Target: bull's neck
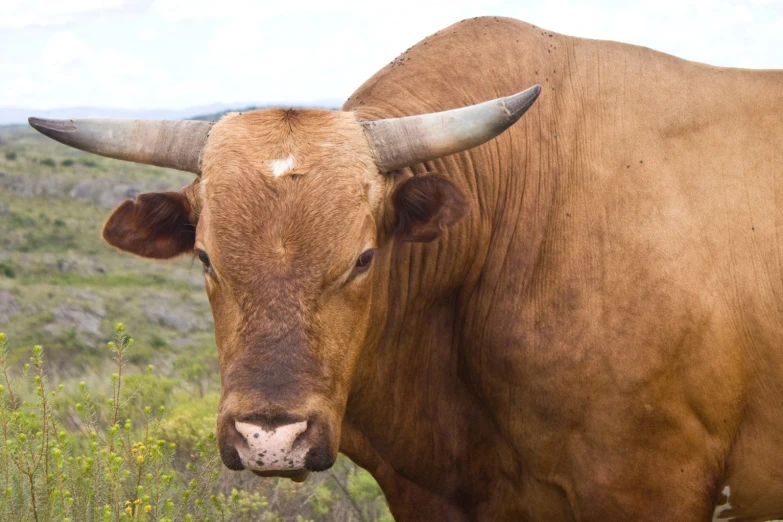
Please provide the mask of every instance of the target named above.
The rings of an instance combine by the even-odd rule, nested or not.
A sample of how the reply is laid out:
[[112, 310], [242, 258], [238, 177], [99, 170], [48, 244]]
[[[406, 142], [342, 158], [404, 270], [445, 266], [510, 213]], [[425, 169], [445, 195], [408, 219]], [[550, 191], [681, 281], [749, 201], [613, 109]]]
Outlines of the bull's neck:
[[[486, 465], [496, 459], [488, 454], [485, 459], [466, 448], [484, 448], [496, 456], [499, 449], [491, 441], [496, 435], [482, 431], [493, 425], [476, 394], [472, 377], [465, 372], [466, 356], [482, 338], [481, 332], [466, 331], [466, 325], [480, 325], [491, 311], [491, 300], [502, 271], [514, 270], [529, 279], [539, 254], [549, 211], [549, 185], [541, 180], [540, 148], [528, 147], [524, 135], [536, 124], [534, 120], [479, 148], [413, 168], [417, 176], [429, 170], [448, 177], [465, 195], [469, 207], [464, 219], [432, 243], [419, 244], [391, 241], [382, 253], [383, 274], [377, 274], [371, 333], [358, 365], [345, 419], [346, 433], [343, 450], [362, 465], [387, 468], [407, 479], [414, 477], [422, 488], [436, 490], [446, 477], [455, 477], [453, 466], [464, 468]], [[527, 245], [523, 259], [506, 257], [512, 243]], [[452, 485], [463, 495], [474, 495], [467, 485]], [[403, 433], [406, 445], [398, 443]]]
[[[389, 243], [379, 252], [370, 336], [357, 365], [345, 418], [341, 449], [360, 464], [370, 469], [389, 495], [388, 478], [400, 476], [437, 495], [479, 496], [492, 494], [476, 490], [494, 486], [462, 483], [456, 477], [499, 476], [485, 471], [484, 466], [512, 466], [515, 461], [484, 408], [474, 362], [485, 344], [491, 343], [492, 332], [485, 331], [497, 297], [512, 292], [532, 292], [534, 270], [539, 263], [554, 206], [555, 183], [563, 156], [557, 152], [552, 82], [543, 71], [561, 68], [550, 63], [562, 49], [536, 56], [518, 53], [513, 46], [496, 47], [483, 25], [493, 23], [493, 30], [514, 33], [510, 38], [539, 39], [542, 32], [528, 26], [529, 35], [517, 35], [517, 22], [486, 20], [465, 23], [457, 32], [447, 31], [410, 50], [403, 66], [391, 65], [369, 80], [344, 106], [363, 120], [427, 113], [476, 103], [522, 90], [535, 82], [549, 83], [541, 97], [518, 123], [490, 142], [465, 152], [412, 168], [415, 175], [436, 171], [456, 185], [466, 197], [468, 207], [465, 217], [431, 244]], [[440, 63], [441, 57], [455, 49], [466, 50], [459, 60], [469, 71], [482, 71], [486, 55], [514, 68], [503, 75], [462, 74], [450, 66], [431, 76], [427, 67], [418, 70], [410, 64]], [[460, 31], [475, 31], [471, 46], [451, 45]], [[512, 476], [519, 470], [505, 470], [499, 475]], [[434, 89], [438, 95], [419, 96]], [[555, 40], [546, 36], [547, 46]]]

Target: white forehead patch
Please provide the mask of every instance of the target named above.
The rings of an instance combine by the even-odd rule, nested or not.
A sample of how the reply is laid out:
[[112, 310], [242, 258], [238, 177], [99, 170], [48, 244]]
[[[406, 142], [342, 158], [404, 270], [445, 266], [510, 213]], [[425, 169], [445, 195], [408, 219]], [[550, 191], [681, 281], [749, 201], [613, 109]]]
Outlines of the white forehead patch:
[[293, 155], [289, 155], [286, 159], [279, 159], [273, 160], [268, 163], [270, 169], [274, 177], [279, 177], [284, 175], [288, 172], [294, 167], [296, 163], [295, 159]]
[[714, 510], [712, 521], [715, 522], [723, 522], [732, 520], [737, 517], [730, 517], [724, 518], [721, 516], [724, 512], [732, 509], [732, 505], [730, 503], [730, 488], [727, 484], [722, 491], [722, 495], [725, 496], [726, 500], [724, 504], [717, 505]]

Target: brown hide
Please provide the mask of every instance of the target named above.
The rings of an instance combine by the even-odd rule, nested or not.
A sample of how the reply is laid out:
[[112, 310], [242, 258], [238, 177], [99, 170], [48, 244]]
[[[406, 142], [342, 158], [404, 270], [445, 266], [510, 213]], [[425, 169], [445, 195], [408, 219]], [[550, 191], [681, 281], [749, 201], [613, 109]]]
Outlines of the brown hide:
[[360, 118], [373, 119], [444, 110], [516, 92], [535, 82], [544, 86], [538, 102], [516, 126], [484, 146], [413, 168], [415, 173], [443, 173], [466, 197], [466, 217], [432, 244], [393, 243], [387, 264], [377, 266], [370, 333], [357, 363], [342, 428], [341, 449], [376, 475], [398, 520], [710, 520], [762, 520], [783, 516], [783, 168], [783, 72], [715, 68], [629, 45], [566, 37], [511, 19], [481, 18], [454, 24], [416, 45], [368, 80], [343, 106]]

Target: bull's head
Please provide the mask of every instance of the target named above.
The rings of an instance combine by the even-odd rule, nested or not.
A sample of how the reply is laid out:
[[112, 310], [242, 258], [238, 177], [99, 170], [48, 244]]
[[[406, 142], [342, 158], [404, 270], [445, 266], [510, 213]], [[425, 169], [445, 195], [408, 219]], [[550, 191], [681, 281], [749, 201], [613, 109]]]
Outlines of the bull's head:
[[356, 363], [363, 347], [371, 341], [371, 302], [387, 290], [392, 237], [407, 241], [431, 241], [464, 214], [462, 195], [447, 178], [434, 175], [406, 176], [388, 173], [405, 167], [472, 148], [493, 138], [519, 119], [540, 93], [537, 86], [512, 96], [447, 112], [374, 121], [358, 121], [351, 112], [311, 110], [264, 110], [229, 115], [216, 124], [192, 121], [30, 120], [31, 125], [44, 134], [73, 147], [110, 157], [190, 171], [199, 177], [180, 192], [148, 193], [122, 203], [110, 216], [102, 233], [106, 241], [119, 249], [147, 258], [168, 258], [192, 252], [203, 262], [206, 289], [213, 313], [223, 386], [218, 421], [218, 440], [226, 467], [301, 478], [308, 471], [330, 468], [338, 451], [342, 420]]

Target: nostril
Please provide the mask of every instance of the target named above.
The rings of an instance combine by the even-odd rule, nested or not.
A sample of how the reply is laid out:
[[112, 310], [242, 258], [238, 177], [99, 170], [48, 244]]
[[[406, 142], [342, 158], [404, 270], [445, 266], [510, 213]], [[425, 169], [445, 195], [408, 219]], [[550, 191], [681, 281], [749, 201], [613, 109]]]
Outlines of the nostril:
[[246, 446], [243, 438], [232, 423], [220, 423], [219, 432], [219, 450], [222, 461], [227, 468], [235, 471], [239, 471], [245, 469], [238, 450], [244, 445]]
[[307, 443], [306, 440], [308, 435], [311, 431], [311, 424], [308, 423], [304, 430], [301, 431], [295, 438], [292, 444], [292, 449], [295, 449]]

